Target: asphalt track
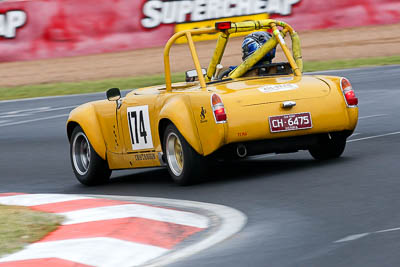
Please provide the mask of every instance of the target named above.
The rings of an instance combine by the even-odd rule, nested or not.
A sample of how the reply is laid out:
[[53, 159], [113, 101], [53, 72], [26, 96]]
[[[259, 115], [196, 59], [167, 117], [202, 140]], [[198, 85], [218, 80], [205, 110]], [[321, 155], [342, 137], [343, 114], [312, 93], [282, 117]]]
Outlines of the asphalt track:
[[400, 159], [400, 124], [398, 113], [400, 106], [400, 65], [328, 72], [328, 74], [346, 76], [352, 82], [360, 101], [360, 119], [355, 134], [350, 139], [343, 157], [337, 160], [322, 163], [313, 160], [307, 152], [282, 155], [260, 156], [232, 165], [226, 165], [214, 170], [207, 182], [189, 187], [178, 187], [169, 180], [167, 171], [163, 169], [152, 169], [115, 172], [110, 184], [94, 187], [84, 187], [75, 180], [70, 166], [65, 128], [66, 114], [75, 106], [88, 101], [104, 98], [104, 94], [61, 97], [33, 100], [0, 102], [0, 192], [53, 193], [93, 194], [156, 197], [191, 200], [225, 205], [240, 210], [248, 216], [248, 223], [242, 231], [229, 239], [207, 250], [176, 263], [171, 266], [361, 266], [400, 266], [400, 228], [400, 176], [398, 171]]

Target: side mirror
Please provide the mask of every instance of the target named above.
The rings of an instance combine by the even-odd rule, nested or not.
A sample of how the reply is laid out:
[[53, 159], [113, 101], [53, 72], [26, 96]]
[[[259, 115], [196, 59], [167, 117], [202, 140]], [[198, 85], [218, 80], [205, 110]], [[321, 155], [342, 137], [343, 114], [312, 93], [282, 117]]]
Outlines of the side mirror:
[[108, 100], [111, 101], [118, 101], [121, 97], [120, 89], [118, 88], [111, 88], [107, 90], [106, 95]]

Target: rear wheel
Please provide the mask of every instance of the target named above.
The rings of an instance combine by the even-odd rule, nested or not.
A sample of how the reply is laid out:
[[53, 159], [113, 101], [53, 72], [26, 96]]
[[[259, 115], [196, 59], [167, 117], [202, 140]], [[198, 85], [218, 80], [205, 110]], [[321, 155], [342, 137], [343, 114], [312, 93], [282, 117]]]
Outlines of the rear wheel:
[[164, 133], [163, 144], [164, 148], [164, 154], [166, 158], [168, 171], [174, 181], [175, 182], [180, 185], [188, 185], [193, 183], [197, 181], [203, 175], [206, 168], [206, 162], [205, 158], [197, 153], [187, 142], [174, 125], [170, 124], [167, 127]]
[[81, 127], [77, 126], [74, 130], [72, 134], [70, 145], [70, 156], [73, 170], [77, 179], [83, 184], [88, 186], [93, 185], [104, 183], [108, 181], [111, 174], [111, 170], [109, 169], [107, 161], [103, 160], [95, 151], [91, 145], [86, 135]]
[[332, 136], [331, 138], [326, 140], [322, 143], [315, 147], [309, 149], [310, 154], [316, 159], [319, 160], [326, 160], [340, 157], [343, 153], [345, 149], [346, 143], [346, 138], [342, 136]]

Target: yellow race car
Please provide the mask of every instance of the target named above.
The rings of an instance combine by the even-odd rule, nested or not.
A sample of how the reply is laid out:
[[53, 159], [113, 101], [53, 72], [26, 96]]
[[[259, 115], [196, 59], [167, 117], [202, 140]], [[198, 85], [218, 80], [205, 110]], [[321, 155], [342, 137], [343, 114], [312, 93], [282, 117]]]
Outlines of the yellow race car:
[[[269, 153], [285, 153], [308, 150], [315, 159], [321, 160], [339, 157], [345, 149], [346, 139], [354, 132], [358, 119], [358, 100], [349, 81], [342, 77], [311, 75], [302, 75], [302, 62], [299, 36], [289, 24], [275, 20], [216, 23], [215, 27], [177, 32], [167, 43], [164, 50], [165, 76], [165, 85], [133, 90], [121, 99], [120, 89], [114, 88], [107, 90], [107, 99], [88, 103], [78, 107], [71, 112], [67, 122], [67, 133], [70, 143], [70, 153], [73, 170], [78, 180], [84, 185], [94, 185], [108, 181], [112, 170], [149, 167], [166, 166], [173, 180], [182, 186], [192, 183], [203, 174], [210, 162], [222, 159], [243, 158], [253, 155]], [[236, 67], [225, 68], [220, 65], [230, 35], [235, 32], [271, 31], [270, 38]], [[169, 55], [171, 46], [178, 38], [186, 38], [196, 70], [186, 72], [186, 82], [172, 84]], [[192, 36], [201, 34], [219, 34], [217, 45], [207, 69], [201, 68]], [[283, 63], [258, 64], [261, 60], [279, 45], [282, 49], [288, 61]], [[284, 39], [288, 34], [292, 40], [291, 52]]]

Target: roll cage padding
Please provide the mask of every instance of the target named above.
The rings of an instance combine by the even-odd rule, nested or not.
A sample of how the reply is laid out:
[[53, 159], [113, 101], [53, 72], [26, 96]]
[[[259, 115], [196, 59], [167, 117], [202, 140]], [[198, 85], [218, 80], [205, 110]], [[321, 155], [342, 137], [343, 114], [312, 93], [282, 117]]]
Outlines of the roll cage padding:
[[[260, 48], [233, 70], [229, 75], [230, 78], [238, 78], [242, 76], [263, 58], [266, 54], [277, 46], [278, 42], [275, 36], [270, 39]], [[293, 57], [300, 72], [304, 71], [303, 70], [303, 65], [301, 53], [300, 42], [299, 36], [296, 32], [292, 32], [294, 33], [290, 34], [292, 41], [292, 49]], [[282, 38], [286, 37], [285, 36], [287, 31], [281, 31]]]

